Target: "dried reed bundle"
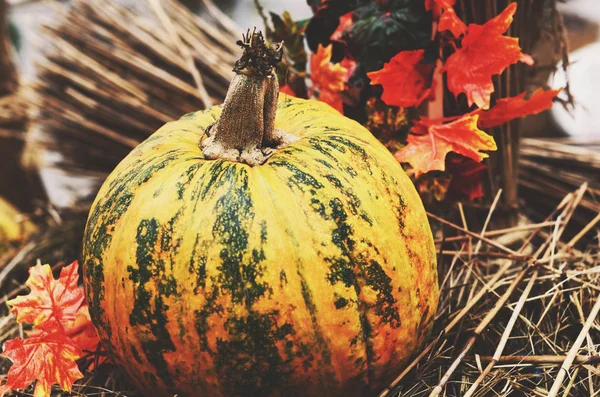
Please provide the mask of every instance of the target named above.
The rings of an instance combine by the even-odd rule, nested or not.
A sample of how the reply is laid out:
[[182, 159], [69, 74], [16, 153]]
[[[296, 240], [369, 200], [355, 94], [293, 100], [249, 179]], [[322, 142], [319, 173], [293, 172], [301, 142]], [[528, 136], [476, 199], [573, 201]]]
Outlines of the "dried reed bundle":
[[175, 0], [131, 2], [134, 6], [126, 6], [111, 0], [76, 1], [69, 7], [59, 7], [56, 22], [44, 27], [40, 41], [44, 56], [37, 64], [38, 76], [28, 97], [40, 111], [35, 121], [54, 138], [46, 143], [47, 148], [61, 153], [63, 157], [60, 167], [70, 173], [104, 178], [128, 152], [162, 125], [187, 113], [221, 102], [228, 87], [237, 50], [235, 43], [239, 30], [208, 0], [201, 1], [205, 8], [204, 17], [198, 17]]
[[25, 169], [22, 164], [21, 158], [25, 145], [25, 131], [27, 127], [28, 118], [27, 111], [28, 107], [25, 101], [19, 96], [14, 94], [18, 88], [17, 74], [11, 56], [11, 48], [8, 38], [7, 13], [8, 9], [6, 0], [0, 0], [0, 195], [23, 211], [29, 211], [33, 210], [36, 199], [43, 199], [45, 195], [35, 171]]
[[584, 139], [563, 138], [559, 139], [524, 139], [521, 146], [519, 182], [524, 200], [527, 204], [523, 209], [534, 219], [541, 219], [544, 213], [559, 202], [563, 196], [585, 182], [590, 185], [587, 194], [583, 197], [580, 206], [584, 209], [574, 216], [573, 223], [580, 227], [588, 223], [595, 217], [596, 221], [600, 221], [597, 215], [600, 209], [600, 140]]

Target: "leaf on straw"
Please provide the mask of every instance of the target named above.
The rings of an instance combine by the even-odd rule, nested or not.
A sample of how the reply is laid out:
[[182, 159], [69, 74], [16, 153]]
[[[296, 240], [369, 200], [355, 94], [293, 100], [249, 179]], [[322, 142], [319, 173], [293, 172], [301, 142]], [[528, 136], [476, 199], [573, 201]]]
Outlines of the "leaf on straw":
[[12, 313], [16, 314], [18, 322], [30, 323], [35, 326], [39, 326], [53, 318], [62, 323], [75, 320], [77, 312], [84, 301], [84, 290], [78, 286], [78, 263], [76, 261], [62, 269], [59, 278], [55, 280], [49, 265], [39, 265], [31, 267], [26, 285], [31, 291], [28, 295], [16, 297], [8, 302]]
[[[35, 397], [49, 397], [52, 384], [59, 384], [63, 390], [71, 391], [73, 382], [83, 377], [77, 366], [76, 361], [83, 354], [79, 348], [62, 330], [58, 330], [59, 325], [41, 334], [23, 339], [8, 340], [5, 344], [3, 354], [11, 360], [13, 364], [9, 371], [5, 386], [14, 389], [27, 388], [33, 381], [37, 380], [34, 392]], [[59, 323], [55, 319], [46, 323]]]
[[447, 170], [451, 177], [451, 181], [448, 190], [447, 198], [457, 199], [455, 200], [465, 199], [472, 201], [483, 196], [482, 180], [487, 167], [481, 163], [465, 157], [454, 155], [448, 155], [446, 163]]
[[283, 94], [291, 96], [296, 97], [296, 95], [289, 85], [286, 84], [286, 85], [280, 87], [280, 93]]

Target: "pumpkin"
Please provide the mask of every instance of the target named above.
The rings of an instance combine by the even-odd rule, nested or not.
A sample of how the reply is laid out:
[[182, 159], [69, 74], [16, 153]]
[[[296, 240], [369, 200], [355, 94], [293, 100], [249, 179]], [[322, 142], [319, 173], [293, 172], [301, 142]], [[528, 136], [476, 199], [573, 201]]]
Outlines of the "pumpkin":
[[436, 311], [438, 293], [435, 248], [426, 215], [417, 192], [397, 161], [368, 131], [324, 103], [285, 96], [278, 100], [278, 85], [272, 71], [281, 54], [280, 47], [267, 47], [259, 33], [252, 33], [241, 42], [245, 49], [223, 107], [219, 106], [191, 114], [165, 125], [129, 154], [105, 181], [91, 209], [83, 242], [84, 280], [92, 318], [106, 350], [147, 396], [363, 396], [380, 389], [398, 373], [423, 342]]
[[0, 255], [6, 252], [13, 244], [23, 242], [37, 230], [35, 226], [27, 217], [22, 214], [10, 203], [0, 196]]

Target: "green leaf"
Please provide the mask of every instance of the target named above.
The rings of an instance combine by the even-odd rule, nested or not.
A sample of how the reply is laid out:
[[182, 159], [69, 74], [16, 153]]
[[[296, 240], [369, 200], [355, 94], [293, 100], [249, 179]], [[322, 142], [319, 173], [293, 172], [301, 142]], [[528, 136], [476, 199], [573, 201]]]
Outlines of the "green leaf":
[[432, 25], [431, 14], [425, 11], [424, 2], [411, 0], [390, 0], [386, 6], [374, 3], [358, 8], [355, 12], [355, 22], [350, 30], [344, 34], [343, 39], [347, 44], [347, 50], [363, 67], [367, 72], [381, 69], [384, 63], [388, 61], [400, 51], [424, 48], [429, 45]]

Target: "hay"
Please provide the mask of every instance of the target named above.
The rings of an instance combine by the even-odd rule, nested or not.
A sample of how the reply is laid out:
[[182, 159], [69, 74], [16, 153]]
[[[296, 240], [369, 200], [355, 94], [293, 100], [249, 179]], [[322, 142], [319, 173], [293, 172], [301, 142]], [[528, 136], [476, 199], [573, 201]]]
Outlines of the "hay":
[[[600, 390], [599, 352], [600, 328], [598, 313], [600, 309], [600, 251], [598, 243], [586, 244], [584, 238], [599, 232], [593, 228], [579, 228], [587, 233], [566, 239], [565, 230], [584, 209], [582, 205], [588, 189], [584, 184], [580, 189], [566, 195], [553, 212], [540, 222], [532, 223], [523, 218], [518, 226], [489, 232], [488, 227], [494, 220], [496, 207], [492, 205], [487, 219], [479, 221], [484, 225], [466, 224], [463, 208], [443, 218], [429, 214], [437, 239], [441, 293], [434, 329], [422, 351], [381, 396], [425, 396], [429, 395], [504, 396], [513, 395], [546, 396], [550, 390], [570, 391], [572, 395], [593, 395]], [[0, 259], [0, 268], [13, 265], [8, 281], [0, 286], [3, 298], [0, 303], [26, 290], [22, 283], [27, 277], [27, 268], [39, 256], [61, 268], [66, 258], [76, 258], [78, 249], [71, 249], [72, 239], [82, 232], [81, 214], [74, 208], [67, 216], [55, 219], [55, 223], [39, 238], [22, 247], [15, 266], [13, 258]], [[76, 386], [74, 395], [139, 396], [118, 371], [108, 365], [90, 373]], [[13, 317], [4, 310], [0, 321], [0, 342], [19, 335], [20, 329]], [[0, 368], [5, 374], [9, 362], [0, 361]]]
[[[433, 224], [444, 224], [443, 230], [452, 236], [439, 238], [441, 297], [433, 338], [421, 353], [380, 396], [434, 396], [441, 395], [458, 396], [508, 395], [555, 396], [557, 391], [564, 393], [569, 390], [574, 395], [592, 395], [599, 391], [600, 374], [598, 370], [600, 335], [598, 312], [600, 308], [600, 265], [598, 245], [581, 245], [583, 234], [578, 234], [571, 239], [565, 239], [564, 231], [580, 211], [588, 185], [584, 185], [574, 193], [569, 193], [546, 219], [536, 224], [524, 222], [516, 227], [488, 232], [475, 233], [466, 225], [460, 226], [431, 215]], [[487, 219], [493, 219], [494, 211], [493, 205]]]

